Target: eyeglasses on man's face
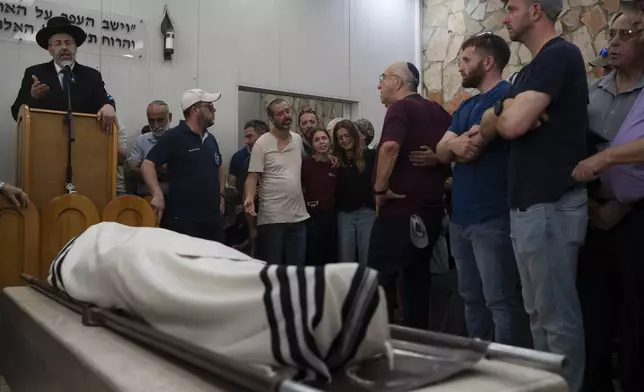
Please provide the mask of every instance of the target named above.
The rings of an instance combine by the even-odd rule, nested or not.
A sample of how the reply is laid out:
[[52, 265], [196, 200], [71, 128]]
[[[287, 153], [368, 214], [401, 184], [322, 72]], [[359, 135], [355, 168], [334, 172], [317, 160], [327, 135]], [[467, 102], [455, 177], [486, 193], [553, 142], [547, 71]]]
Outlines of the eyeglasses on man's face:
[[637, 36], [641, 32], [635, 29], [609, 29], [606, 34], [608, 39], [611, 40], [617, 38], [621, 41], [627, 41]]
[[196, 104], [196, 108], [199, 108], [204, 107], [213, 112], [215, 111], [215, 109], [213, 103], [201, 103], [197, 105]]
[[386, 74], [384, 73], [380, 75], [379, 78], [380, 83], [381, 83], [389, 77], [397, 77], [397, 75], [390, 74]]

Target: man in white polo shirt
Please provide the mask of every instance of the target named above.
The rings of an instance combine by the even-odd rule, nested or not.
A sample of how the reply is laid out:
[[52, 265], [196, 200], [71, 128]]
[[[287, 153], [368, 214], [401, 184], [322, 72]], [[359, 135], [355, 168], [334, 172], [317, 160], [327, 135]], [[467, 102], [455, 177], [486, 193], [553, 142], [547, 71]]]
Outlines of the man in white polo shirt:
[[[292, 121], [292, 110], [287, 102], [282, 99], [275, 99], [268, 103], [266, 111], [274, 126], [271, 131], [261, 136], [254, 145], [251, 154], [247, 180], [245, 186], [245, 195], [244, 208], [246, 213], [252, 216], [258, 216], [258, 258], [272, 264], [304, 265], [306, 249], [306, 220], [310, 217], [307, 213], [301, 186], [301, 173], [303, 146], [301, 135], [289, 131]], [[259, 180], [259, 209], [255, 210], [255, 198]]]

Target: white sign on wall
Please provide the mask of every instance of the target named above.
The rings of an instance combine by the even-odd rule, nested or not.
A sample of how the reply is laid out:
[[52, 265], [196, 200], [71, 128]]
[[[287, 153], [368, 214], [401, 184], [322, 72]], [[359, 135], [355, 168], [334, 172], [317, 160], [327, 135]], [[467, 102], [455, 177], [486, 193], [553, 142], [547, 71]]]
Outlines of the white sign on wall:
[[94, 11], [83, 8], [65, 5], [44, 1], [37, 1], [31, 4], [12, 2], [0, 2], [0, 39], [15, 41], [24, 41], [34, 43], [37, 31], [46, 25], [48, 20], [55, 16], [65, 16], [74, 24], [82, 28], [87, 34], [87, 41], [77, 50], [81, 53], [103, 54], [128, 57], [129, 58], [141, 58], [146, 55], [147, 47], [147, 28], [142, 18], [113, 14], [103, 14], [99, 11]]

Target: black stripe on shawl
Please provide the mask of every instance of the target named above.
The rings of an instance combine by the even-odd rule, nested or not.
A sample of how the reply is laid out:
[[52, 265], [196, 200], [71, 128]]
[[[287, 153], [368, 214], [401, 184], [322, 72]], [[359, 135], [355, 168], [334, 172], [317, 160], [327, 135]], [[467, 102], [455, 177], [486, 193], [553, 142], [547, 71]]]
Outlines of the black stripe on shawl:
[[71, 248], [78, 236], [75, 236], [60, 250], [56, 256], [53, 261], [50, 269], [50, 273], [52, 277], [52, 284], [55, 288], [60, 290], [64, 290], [64, 285], [61, 272], [62, 264], [67, 254]]
[[[348, 292], [343, 303], [342, 310], [341, 328], [334, 340], [324, 361], [330, 368], [333, 371], [342, 367], [351, 360], [356, 353], [360, 345], [363, 341], [368, 327], [378, 306], [379, 298], [377, 275], [375, 271], [368, 269], [364, 266], [359, 266], [354, 275]], [[355, 323], [351, 323], [359, 314], [364, 315]]]
[[282, 365], [287, 365], [281, 351], [279, 330], [274, 307], [272, 300], [272, 292], [273, 288], [268, 273], [270, 266], [265, 266], [260, 272], [260, 279], [264, 285], [265, 289], [263, 298], [264, 306], [266, 310], [266, 314], [270, 330], [271, 340], [271, 346], [274, 358]]
[[[294, 313], [291, 290], [287, 273], [288, 266], [276, 266], [276, 273], [280, 290], [280, 300], [282, 308], [283, 317], [288, 345], [293, 362], [296, 367], [304, 369], [313, 369], [314, 367], [304, 356], [297, 336]], [[301, 307], [307, 306], [304, 304], [300, 304]], [[293, 269], [298, 267], [289, 267]], [[304, 325], [301, 329], [304, 330]]]
[[[319, 348], [316, 343], [308, 324], [309, 315], [307, 290], [308, 288], [308, 284], [304, 268], [297, 268], [297, 275], [299, 290], [299, 298], [302, 309], [302, 320], [304, 324], [303, 327], [303, 337], [309, 351], [319, 359], [322, 360]], [[320, 312], [320, 308], [315, 308], [316, 314]], [[317, 297], [316, 299], [316, 307], [317, 305]], [[312, 283], [317, 284], [317, 281]]]
[[325, 291], [325, 271], [324, 267], [315, 267], [315, 286], [314, 290], [315, 300], [315, 314], [312, 320], [312, 327], [314, 331], [317, 327], [321, 321], [323, 314], [324, 309]]

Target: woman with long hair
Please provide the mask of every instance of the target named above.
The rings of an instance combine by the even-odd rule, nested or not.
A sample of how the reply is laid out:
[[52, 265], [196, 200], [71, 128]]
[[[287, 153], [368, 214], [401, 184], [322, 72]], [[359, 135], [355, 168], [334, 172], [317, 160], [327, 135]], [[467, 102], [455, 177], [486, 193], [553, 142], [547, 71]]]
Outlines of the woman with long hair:
[[355, 124], [349, 120], [341, 120], [335, 126], [333, 132], [334, 152], [341, 162], [338, 179], [338, 187], [336, 191], [336, 207], [338, 211], [338, 262], [357, 262], [366, 266], [371, 232], [375, 217], [375, 204], [372, 189], [372, 175], [375, 163], [375, 151], [367, 149], [361, 140], [361, 136]]
[[329, 134], [325, 129], [317, 129], [309, 134], [309, 143], [312, 149], [312, 155], [303, 158], [302, 165], [302, 181], [303, 193], [308, 213], [311, 217], [308, 222], [307, 235], [306, 265], [322, 265], [337, 261], [337, 222], [335, 212], [335, 195], [337, 180], [337, 169], [333, 168], [329, 155], [331, 144]]

